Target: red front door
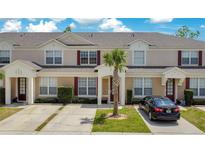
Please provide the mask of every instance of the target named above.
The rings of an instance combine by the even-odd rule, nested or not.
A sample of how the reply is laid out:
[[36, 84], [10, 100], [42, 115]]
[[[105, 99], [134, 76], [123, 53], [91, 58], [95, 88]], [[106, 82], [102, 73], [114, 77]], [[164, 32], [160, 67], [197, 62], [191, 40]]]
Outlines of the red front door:
[[26, 78], [18, 78], [18, 100], [21, 101], [25, 101], [26, 99]]
[[168, 79], [166, 85], [166, 96], [172, 100], [173, 102], [175, 99], [175, 79]]

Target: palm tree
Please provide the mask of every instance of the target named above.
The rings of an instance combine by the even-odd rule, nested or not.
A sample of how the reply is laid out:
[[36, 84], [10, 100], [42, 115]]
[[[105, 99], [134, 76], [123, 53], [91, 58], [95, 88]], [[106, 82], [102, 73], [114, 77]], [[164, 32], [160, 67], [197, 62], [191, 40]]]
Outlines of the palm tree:
[[126, 60], [126, 56], [125, 52], [121, 49], [115, 48], [117, 49], [112, 50], [110, 53], [106, 53], [104, 56], [105, 65], [111, 67], [113, 67], [114, 68], [113, 73], [113, 89], [114, 99], [114, 103], [113, 116], [117, 116], [119, 115], [118, 112], [118, 100], [119, 96], [118, 91], [120, 80], [119, 75], [118, 73], [123, 71], [124, 66], [125, 68]]

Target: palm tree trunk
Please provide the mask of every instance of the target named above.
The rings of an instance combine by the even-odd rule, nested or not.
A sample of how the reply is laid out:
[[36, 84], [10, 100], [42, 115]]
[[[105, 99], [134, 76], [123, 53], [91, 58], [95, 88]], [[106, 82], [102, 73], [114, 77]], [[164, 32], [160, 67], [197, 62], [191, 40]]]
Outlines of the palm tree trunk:
[[113, 90], [114, 96], [114, 103], [113, 116], [118, 116], [118, 99], [119, 101], [118, 97], [119, 93], [118, 95], [119, 80], [118, 69], [114, 69], [113, 80], [113, 84], [114, 92]]

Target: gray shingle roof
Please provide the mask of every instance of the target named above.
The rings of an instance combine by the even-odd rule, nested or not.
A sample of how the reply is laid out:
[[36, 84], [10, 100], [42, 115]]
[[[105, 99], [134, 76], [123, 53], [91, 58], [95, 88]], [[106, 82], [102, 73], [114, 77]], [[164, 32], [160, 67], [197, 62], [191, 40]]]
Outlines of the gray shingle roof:
[[[167, 35], [159, 33], [153, 32], [75, 32], [74, 34], [78, 35], [87, 40], [93, 43], [98, 47], [96, 48], [128, 48], [128, 44], [133, 41], [138, 40], [143, 40], [147, 42], [150, 42], [151, 44], [150, 48], [163, 49], [169, 48], [172, 49], [205, 49], [205, 42], [197, 40], [180, 38], [171, 35]], [[64, 33], [60, 32], [40, 33], [26, 33], [22, 32], [20, 33], [0, 33], [0, 42], [3, 41], [7, 40], [12, 42], [15, 44], [16, 48], [31, 48], [35, 47], [52, 39], [56, 39]], [[60, 39], [58, 40], [67, 45], [69, 45], [69, 42], [73, 42], [70, 45], [84, 45], [80, 43], [82, 43], [83, 42], [76, 39], [72, 40], [69, 38], [71, 40]]]

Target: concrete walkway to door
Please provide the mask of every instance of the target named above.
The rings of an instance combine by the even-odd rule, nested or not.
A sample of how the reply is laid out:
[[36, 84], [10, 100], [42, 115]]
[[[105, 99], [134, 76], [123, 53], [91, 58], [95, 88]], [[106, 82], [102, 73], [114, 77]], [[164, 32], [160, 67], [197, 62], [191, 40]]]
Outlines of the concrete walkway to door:
[[35, 104], [33, 105], [29, 105], [19, 112], [1, 121], [0, 122], [0, 134], [36, 134], [35, 129], [42, 123], [51, 115], [56, 112], [61, 105], [55, 104], [56, 105], [50, 104]]
[[50, 121], [38, 134], [73, 134], [77, 135], [82, 134], [90, 134], [92, 129], [92, 126], [94, 119], [97, 107], [97, 105], [92, 104], [69, 104], [64, 107], [55, 118]]

